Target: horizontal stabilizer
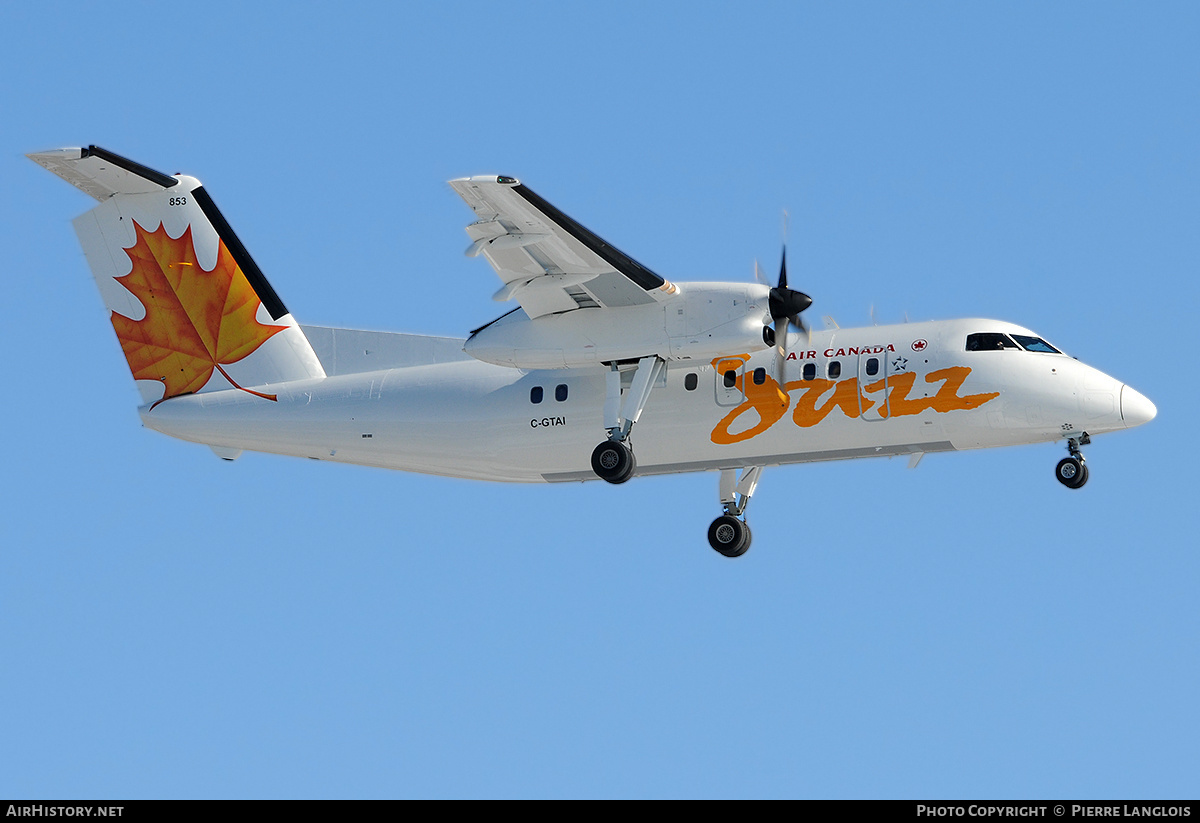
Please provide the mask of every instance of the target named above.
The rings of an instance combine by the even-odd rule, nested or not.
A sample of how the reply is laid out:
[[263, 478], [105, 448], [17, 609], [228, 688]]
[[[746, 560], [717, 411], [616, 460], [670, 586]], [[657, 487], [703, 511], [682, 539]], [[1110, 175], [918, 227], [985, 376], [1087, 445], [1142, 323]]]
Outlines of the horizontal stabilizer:
[[42, 152], [30, 153], [27, 157], [98, 200], [103, 201], [117, 194], [138, 194], [160, 192], [177, 184], [178, 179], [153, 170], [93, 145], [86, 148], [66, 148]]

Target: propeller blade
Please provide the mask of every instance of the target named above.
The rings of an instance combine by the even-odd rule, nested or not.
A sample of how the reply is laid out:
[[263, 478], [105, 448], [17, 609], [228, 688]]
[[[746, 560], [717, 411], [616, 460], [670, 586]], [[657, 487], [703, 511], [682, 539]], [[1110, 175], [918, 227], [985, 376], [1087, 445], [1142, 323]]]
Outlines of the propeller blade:
[[768, 280], [757, 259], [755, 259], [754, 263], [755, 277], [756, 281], [762, 285], [770, 287], [769, 279]]
[[785, 317], [776, 318], [775, 327], [776, 349], [776, 379], [781, 390], [785, 383], [784, 374], [786, 362], [789, 330], [788, 326], [789, 320]]
[[793, 324], [805, 334], [806, 342], [811, 342], [811, 332], [808, 326], [803, 321], [799, 314], [789, 317], [791, 323]]
[[780, 275], [778, 285], [781, 288], [787, 288], [786, 257], [786, 247], [788, 240], [790, 217], [788, 212], [785, 208], [782, 212], [781, 225], [781, 245], [782, 251]]

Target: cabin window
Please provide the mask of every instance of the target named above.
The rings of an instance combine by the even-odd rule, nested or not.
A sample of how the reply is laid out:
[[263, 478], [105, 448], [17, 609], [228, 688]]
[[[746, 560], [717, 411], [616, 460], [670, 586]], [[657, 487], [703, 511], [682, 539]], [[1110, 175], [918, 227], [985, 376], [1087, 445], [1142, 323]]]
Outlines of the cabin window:
[[1013, 334], [1015, 341], [1028, 351], [1034, 352], [1051, 353], [1056, 353], [1061, 354], [1061, 352], [1051, 345], [1039, 337]]
[[563, 402], [567, 399], [568, 393], [568, 388], [566, 384], [560, 384], [556, 386], [555, 393], [555, 399], [559, 402]]
[[684, 382], [684, 386], [687, 391], [695, 391], [698, 385], [698, 377], [696, 373], [689, 373], [685, 375]]
[[869, 376], [877, 375], [879, 370], [879, 359], [873, 357], [868, 359], [866, 366], [866, 374]]
[[723, 384], [725, 388], [734, 388], [736, 384], [736, 371], [731, 369], [724, 372], [723, 375]]
[[765, 382], [766, 376], [765, 368], [759, 367], [754, 370], [753, 375], [753, 381], [755, 385], [761, 385]]
[[530, 401], [534, 404], [540, 404], [543, 400], [543, 388], [540, 386], [533, 386], [530, 391]]
[[967, 336], [966, 351], [991, 351], [1007, 349], [1018, 349], [1017, 345], [1006, 334], [998, 333], [976, 333]]
[[839, 378], [841, 374], [841, 365], [839, 360], [829, 361], [827, 373], [828, 378], [835, 380]]
[[816, 367], [815, 363], [809, 362], [804, 365], [803, 370], [803, 379], [807, 381], [815, 380], [816, 374]]

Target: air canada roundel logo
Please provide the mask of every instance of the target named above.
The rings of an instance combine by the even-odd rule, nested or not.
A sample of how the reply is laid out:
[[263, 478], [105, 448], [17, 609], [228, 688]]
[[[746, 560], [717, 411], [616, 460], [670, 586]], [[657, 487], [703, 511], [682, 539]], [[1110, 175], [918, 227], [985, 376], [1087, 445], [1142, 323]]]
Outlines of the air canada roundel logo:
[[928, 346], [927, 340], [923, 339], [919, 339], [912, 342], [911, 347], [915, 352], [920, 352], [925, 350]]

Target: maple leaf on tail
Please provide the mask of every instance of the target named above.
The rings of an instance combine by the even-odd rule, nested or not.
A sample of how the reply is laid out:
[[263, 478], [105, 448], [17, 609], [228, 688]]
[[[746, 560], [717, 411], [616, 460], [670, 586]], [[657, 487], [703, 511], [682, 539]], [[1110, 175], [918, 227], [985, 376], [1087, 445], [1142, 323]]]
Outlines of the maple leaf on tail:
[[171, 238], [162, 225], [151, 233], [135, 222], [137, 240], [134, 246], [125, 250], [134, 266], [129, 274], [115, 278], [141, 301], [146, 313], [142, 320], [133, 320], [113, 311], [111, 320], [135, 379], [161, 381], [165, 389], [162, 400], [201, 390], [216, 369], [237, 389], [274, 401], [276, 397], [240, 387], [221, 366], [236, 363], [252, 353], [274, 335], [288, 327], [260, 324], [255, 317], [261, 302], [223, 241], [219, 241], [216, 265], [209, 271], [198, 265], [190, 225], [179, 238]]

